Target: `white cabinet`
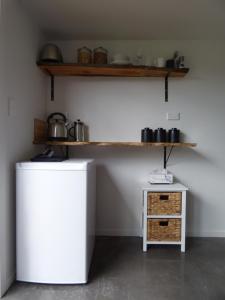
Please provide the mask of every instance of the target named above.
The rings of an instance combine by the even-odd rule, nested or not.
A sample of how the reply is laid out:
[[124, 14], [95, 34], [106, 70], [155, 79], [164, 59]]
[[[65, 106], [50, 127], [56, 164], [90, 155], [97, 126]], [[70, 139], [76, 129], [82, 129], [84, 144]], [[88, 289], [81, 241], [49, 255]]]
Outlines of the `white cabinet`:
[[16, 251], [17, 261], [17, 281], [58, 284], [76, 284], [86, 283], [88, 279], [88, 273], [91, 261], [95, 238], [95, 168], [94, 161], [88, 160], [71, 159], [61, 162], [25, 162], [17, 163], [16, 168], [16, 180], [17, 184], [16, 189], [17, 223], [16, 233], [17, 239], [17, 247]]
[[185, 253], [185, 240], [186, 218], [186, 193], [188, 188], [178, 183], [167, 185], [160, 184], [149, 185], [143, 189], [143, 251], [147, 251], [148, 245], [155, 244], [173, 244], [181, 246], [181, 251]]

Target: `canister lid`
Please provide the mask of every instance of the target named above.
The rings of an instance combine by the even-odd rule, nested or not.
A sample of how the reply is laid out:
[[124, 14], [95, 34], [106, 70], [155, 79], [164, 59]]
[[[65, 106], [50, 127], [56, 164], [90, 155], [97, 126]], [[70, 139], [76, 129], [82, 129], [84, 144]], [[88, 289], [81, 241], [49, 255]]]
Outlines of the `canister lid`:
[[86, 52], [91, 53], [92, 52], [91, 49], [90, 49], [85, 46], [83, 47], [78, 49], [78, 52]]
[[95, 53], [100, 52], [104, 53], [108, 53], [107, 49], [106, 49], [102, 47], [97, 47], [99, 48], [95, 48], [94, 51]]

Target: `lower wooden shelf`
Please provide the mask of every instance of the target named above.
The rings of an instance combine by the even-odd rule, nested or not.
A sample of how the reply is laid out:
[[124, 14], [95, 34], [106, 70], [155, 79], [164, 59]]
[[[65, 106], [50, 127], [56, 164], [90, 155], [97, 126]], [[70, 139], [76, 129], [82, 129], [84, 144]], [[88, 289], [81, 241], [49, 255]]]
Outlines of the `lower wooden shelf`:
[[[79, 142], [67, 140], [65, 141], [49, 141], [47, 138], [47, 122], [43, 121], [44, 120], [35, 119], [34, 122], [34, 138], [33, 142], [34, 144], [38, 144], [54, 146], [66, 146], [67, 148], [67, 155], [68, 153], [68, 147], [71, 146], [88, 146], [111, 147], [135, 147], [139, 148], [144, 147], [163, 147], [164, 149], [164, 167], [166, 170], [167, 163], [171, 153], [173, 147], [194, 147], [198, 144], [194, 143], [154, 143], [132, 142], [128, 141], [126, 142], [122, 142], [114, 141], [116, 142], [106, 141], [95, 141]], [[167, 157], [167, 147], [171, 147], [170, 153], [169, 153]]]
[[152, 143], [132, 142], [99, 142], [95, 141], [91, 142], [84, 142], [64, 141], [56, 141], [40, 140], [36, 140], [36, 139], [32, 142], [35, 144], [43, 144], [55, 146], [105, 146], [132, 147], [168, 147], [172, 146], [177, 147], [195, 147], [197, 143]]

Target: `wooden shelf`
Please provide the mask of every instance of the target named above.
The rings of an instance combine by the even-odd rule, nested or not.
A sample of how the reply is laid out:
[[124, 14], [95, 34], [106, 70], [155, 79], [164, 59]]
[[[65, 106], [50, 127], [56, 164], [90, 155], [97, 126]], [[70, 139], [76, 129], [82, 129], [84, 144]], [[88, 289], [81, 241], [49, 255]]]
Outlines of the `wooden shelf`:
[[64, 141], [58, 141], [38, 140], [34, 140], [33, 143], [36, 144], [43, 144], [55, 146], [102, 146], [121, 147], [168, 147], [172, 146], [177, 147], [194, 147], [198, 144], [194, 143], [152, 143], [132, 142], [84, 142]]
[[[173, 149], [173, 147], [194, 147], [198, 145], [195, 143], [153, 143], [131, 142], [109, 142], [105, 141], [97, 142], [98, 141], [86, 142], [64, 141], [48, 141], [47, 136], [47, 122], [38, 119], [34, 119], [34, 138], [33, 143], [36, 144], [48, 145], [57, 146], [66, 146], [67, 156], [68, 158], [68, 147], [71, 146], [89, 146], [112, 147], [163, 147], [164, 149], [164, 167], [166, 170], [167, 163], [171, 153]], [[167, 154], [167, 147], [171, 147], [168, 157]]]
[[188, 73], [189, 69], [187, 68], [178, 69], [141, 66], [125, 65], [85, 65], [68, 63], [62, 64], [48, 63], [50, 64], [37, 63], [40, 69], [51, 77], [51, 100], [54, 101], [54, 76], [87, 76], [118, 77], [161, 77], [165, 79], [165, 102], [168, 102], [168, 78], [173, 77], [178, 78], [182, 78]]
[[189, 70], [188, 68], [178, 69], [173, 69], [153, 67], [126, 65], [84, 65], [68, 63], [64, 64], [42, 64], [38, 63], [39, 68], [49, 75], [56, 76], [101, 76], [124, 77], [179, 77], [183, 77], [187, 74]]
[[177, 147], [194, 147], [198, 144], [194, 143], [153, 143], [131, 142], [115, 142], [99, 141], [101, 142], [96, 141], [86, 142], [64, 141], [48, 141], [47, 138], [47, 122], [42, 120], [36, 119], [34, 119], [34, 138], [33, 143], [36, 144], [42, 144], [60, 146], [101, 146], [122, 147], [168, 147], [172, 146]]

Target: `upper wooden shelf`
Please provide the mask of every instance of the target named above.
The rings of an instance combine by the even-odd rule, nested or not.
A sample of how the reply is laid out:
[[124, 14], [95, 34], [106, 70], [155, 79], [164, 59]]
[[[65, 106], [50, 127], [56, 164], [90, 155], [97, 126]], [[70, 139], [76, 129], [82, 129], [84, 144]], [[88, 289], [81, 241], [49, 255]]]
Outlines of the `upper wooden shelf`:
[[124, 77], [179, 77], [183, 77], [187, 74], [189, 70], [188, 68], [178, 69], [173, 69], [153, 67], [126, 65], [86, 65], [66, 63], [64, 64], [44, 64], [38, 63], [39, 68], [49, 75], [58, 76], [101, 76]]

